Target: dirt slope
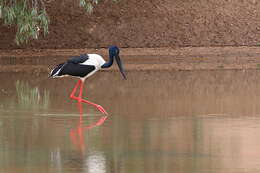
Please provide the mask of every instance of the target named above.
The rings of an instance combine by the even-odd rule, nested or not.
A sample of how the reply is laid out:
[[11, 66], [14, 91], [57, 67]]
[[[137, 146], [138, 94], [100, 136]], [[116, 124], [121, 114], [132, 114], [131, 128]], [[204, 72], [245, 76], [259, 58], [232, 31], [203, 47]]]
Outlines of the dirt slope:
[[[221, 46], [230, 45], [234, 46], [243, 45], [256, 45], [260, 43], [260, 1], [256, 0], [148, 0], [121, 0], [117, 3], [114, 3], [110, 0], [105, 0], [95, 8], [95, 12], [91, 15], [86, 14], [83, 9], [79, 8], [77, 0], [49, 0], [47, 6], [51, 21], [50, 32], [48, 36], [37, 41], [32, 41], [27, 45], [20, 48], [86, 48], [107, 47], [108, 45], [115, 44], [121, 47], [164, 47], [187, 46]], [[18, 48], [13, 42], [15, 30], [15, 28], [8, 28], [2, 25], [0, 28], [0, 49], [5, 49]]]

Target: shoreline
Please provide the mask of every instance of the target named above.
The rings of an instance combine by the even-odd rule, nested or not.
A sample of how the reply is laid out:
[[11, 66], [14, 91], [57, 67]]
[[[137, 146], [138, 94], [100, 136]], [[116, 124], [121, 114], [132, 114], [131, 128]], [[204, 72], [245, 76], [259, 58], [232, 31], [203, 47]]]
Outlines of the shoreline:
[[[126, 71], [159, 70], [179, 71], [186, 70], [237, 70], [260, 69], [260, 47], [245, 47], [247, 46], [237, 47], [228, 46], [224, 47], [200, 47], [160, 48], [121, 48], [120, 55], [125, 66]], [[0, 52], [0, 72], [23, 72], [32, 71], [47, 72], [58, 63], [66, 61], [70, 57], [79, 55], [85, 53], [96, 53], [102, 55], [107, 60], [107, 49], [101, 48], [103, 49], [39, 49], [27, 50], [29, 49], [5, 50]], [[117, 66], [111, 66], [113, 67], [107, 70], [116, 70]]]

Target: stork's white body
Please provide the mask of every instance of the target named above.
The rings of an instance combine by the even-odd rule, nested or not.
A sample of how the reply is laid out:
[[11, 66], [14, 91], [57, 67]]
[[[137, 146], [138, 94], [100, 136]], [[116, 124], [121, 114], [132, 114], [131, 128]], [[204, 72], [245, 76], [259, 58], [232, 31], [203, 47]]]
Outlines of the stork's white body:
[[79, 64], [86, 65], [90, 65], [95, 66], [95, 70], [91, 72], [86, 76], [85, 75], [84, 80], [92, 75], [99, 70], [100, 70], [102, 65], [105, 64], [105, 60], [102, 58], [103, 57], [97, 54], [87, 54], [89, 58], [89, 59], [82, 63]]

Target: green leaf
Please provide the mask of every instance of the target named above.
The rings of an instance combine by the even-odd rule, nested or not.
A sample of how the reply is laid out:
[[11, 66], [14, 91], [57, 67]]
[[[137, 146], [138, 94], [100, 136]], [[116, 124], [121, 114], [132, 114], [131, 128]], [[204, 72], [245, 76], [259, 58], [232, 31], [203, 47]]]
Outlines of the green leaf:
[[0, 18], [2, 18], [2, 5], [0, 5]]
[[[15, 41], [18, 45], [28, 41], [30, 39], [38, 39], [40, 33], [37, 27], [43, 29], [44, 36], [49, 33], [49, 27], [50, 20], [47, 13], [45, 9], [45, 1], [41, 0], [0, 0], [0, 18], [4, 19], [4, 24], [11, 25], [17, 25], [17, 30], [15, 38]], [[79, 6], [84, 8], [88, 13], [93, 13], [93, 5], [97, 4], [102, 0], [79, 0]], [[119, 1], [117, 0], [111, 0], [114, 1]]]
[[85, 7], [86, 3], [86, 1], [84, 0], [80, 0], [79, 6], [80, 4], [81, 7]]
[[18, 30], [20, 34], [24, 32], [25, 31], [25, 27], [24, 26], [20, 26]]
[[31, 14], [31, 16], [36, 16], [37, 14], [37, 10], [36, 9], [32, 9]]
[[93, 5], [92, 4], [88, 2], [85, 6], [85, 10], [89, 13], [92, 13], [93, 11]]

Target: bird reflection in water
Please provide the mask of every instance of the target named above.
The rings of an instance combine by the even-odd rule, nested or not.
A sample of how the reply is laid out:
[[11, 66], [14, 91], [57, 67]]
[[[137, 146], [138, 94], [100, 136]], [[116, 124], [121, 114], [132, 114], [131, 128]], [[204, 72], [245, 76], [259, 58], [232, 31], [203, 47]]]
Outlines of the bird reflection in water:
[[[81, 101], [77, 101], [79, 102], [77, 103], [80, 116], [78, 125], [77, 127], [70, 130], [70, 137], [73, 144], [82, 152], [84, 152], [85, 148], [84, 137], [84, 131], [89, 130], [90, 130], [95, 127], [100, 126], [104, 123], [108, 116], [105, 114], [99, 118], [99, 120], [93, 123], [88, 125], [84, 125], [83, 122], [83, 114], [82, 103]], [[104, 112], [99, 111], [102, 113]]]

